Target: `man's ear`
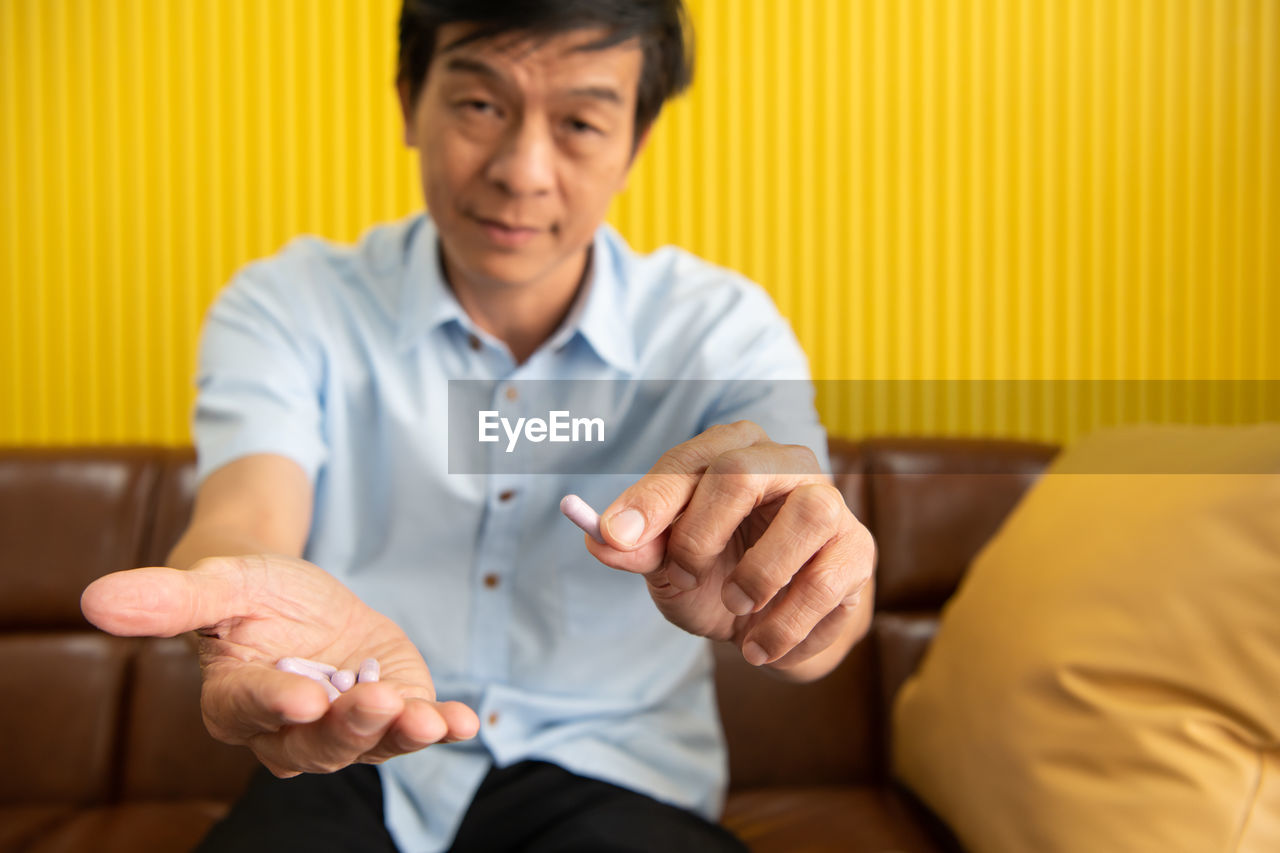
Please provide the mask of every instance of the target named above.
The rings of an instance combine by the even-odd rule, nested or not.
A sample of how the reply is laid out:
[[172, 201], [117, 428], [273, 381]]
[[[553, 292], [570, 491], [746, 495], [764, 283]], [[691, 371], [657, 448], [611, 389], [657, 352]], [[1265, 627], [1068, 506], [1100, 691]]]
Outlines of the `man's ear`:
[[410, 87], [408, 81], [401, 80], [397, 84], [397, 89], [404, 125], [404, 142], [406, 146], [411, 148], [416, 147], [416, 140], [414, 132], [414, 107], [410, 99]]

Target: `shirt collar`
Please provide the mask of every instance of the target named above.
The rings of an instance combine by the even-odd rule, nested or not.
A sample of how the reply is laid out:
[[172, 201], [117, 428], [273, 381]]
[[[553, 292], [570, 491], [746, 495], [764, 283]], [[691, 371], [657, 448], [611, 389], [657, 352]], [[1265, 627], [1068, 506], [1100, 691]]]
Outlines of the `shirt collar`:
[[429, 216], [423, 213], [405, 235], [407, 256], [399, 301], [400, 315], [396, 346], [402, 350], [409, 349], [438, 327], [452, 321], [470, 325], [464, 312], [444, 278], [439, 257], [437, 232]]
[[625, 374], [634, 374], [636, 366], [633, 338], [626, 297], [625, 280], [620, 270], [621, 259], [614, 243], [621, 239], [607, 226], [602, 226], [597, 232], [593, 241], [590, 277], [562, 326], [551, 338], [550, 344], [554, 349], [566, 345], [575, 334], [579, 335], [602, 361]]
[[[624, 280], [619, 269], [623, 259], [615, 244], [621, 240], [611, 228], [602, 225], [593, 239], [590, 279], [577, 298], [565, 321], [549, 340], [549, 347], [556, 348], [566, 345], [576, 333], [581, 336], [601, 360], [626, 374], [634, 373], [636, 365], [632, 331], [629, 324]], [[399, 302], [401, 312], [396, 345], [402, 350], [410, 348], [437, 328], [454, 320], [471, 331], [473, 325], [444, 278], [438, 250], [438, 233], [429, 216], [423, 213], [405, 236], [407, 257]]]

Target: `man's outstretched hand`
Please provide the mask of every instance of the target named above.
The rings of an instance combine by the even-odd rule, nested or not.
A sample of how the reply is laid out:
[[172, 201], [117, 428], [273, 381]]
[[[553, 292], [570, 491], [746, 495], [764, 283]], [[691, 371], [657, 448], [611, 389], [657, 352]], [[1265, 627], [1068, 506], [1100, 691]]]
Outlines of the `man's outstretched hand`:
[[651, 596], [666, 619], [691, 633], [736, 644], [748, 661], [804, 681], [819, 677], [834, 667], [869, 625], [875, 544], [807, 448], [775, 444], [756, 424], [745, 421], [712, 428], [667, 452], [645, 476], [625, 491], [601, 515], [600, 530], [604, 545], [584, 536], [587, 549], [606, 566], [645, 575]]
[[[335, 578], [311, 563], [283, 556], [263, 556], [204, 559], [188, 570], [142, 568], [105, 575], [88, 586], [80, 599], [84, 615], [96, 626], [114, 635], [169, 637], [196, 630], [203, 676], [202, 714], [212, 736], [227, 743], [248, 745], [262, 762], [276, 776], [332, 772], [353, 763], [374, 763], [436, 743], [472, 738], [479, 726], [473, 710], [457, 702], [437, 702], [430, 673], [419, 652], [397, 625], [362, 602]], [[365, 658], [376, 658], [381, 664], [381, 681], [357, 684], [331, 703], [321, 685], [309, 678], [275, 669], [276, 660], [292, 655], [355, 670]]]

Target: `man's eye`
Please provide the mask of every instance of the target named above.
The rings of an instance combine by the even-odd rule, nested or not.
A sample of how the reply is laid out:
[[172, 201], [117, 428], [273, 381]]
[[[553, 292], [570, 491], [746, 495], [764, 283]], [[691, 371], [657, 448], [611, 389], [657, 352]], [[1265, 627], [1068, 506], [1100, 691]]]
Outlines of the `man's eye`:
[[481, 115], [496, 115], [497, 111], [496, 107], [493, 103], [477, 99], [469, 99], [459, 102], [458, 106], [464, 111], [475, 113]]
[[578, 119], [570, 119], [566, 121], [566, 125], [574, 134], [600, 133], [601, 131], [593, 125]]

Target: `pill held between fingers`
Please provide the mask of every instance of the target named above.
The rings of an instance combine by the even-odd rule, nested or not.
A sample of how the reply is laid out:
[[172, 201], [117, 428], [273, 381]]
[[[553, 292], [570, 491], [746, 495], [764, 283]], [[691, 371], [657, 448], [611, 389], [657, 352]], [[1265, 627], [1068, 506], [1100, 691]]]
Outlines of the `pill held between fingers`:
[[330, 678], [331, 684], [340, 691], [345, 692], [351, 688], [356, 682], [356, 673], [348, 669], [339, 669]]
[[380, 665], [376, 658], [368, 658], [362, 662], [358, 670], [357, 677], [357, 682], [362, 683], [377, 682], [380, 678]]
[[560, 511], [571, 521], [600, 544], [605, 544], [600, 531], [600, 516], [582, 499], [576, 495], [572, 494], [565, 496], [560, 503]]

